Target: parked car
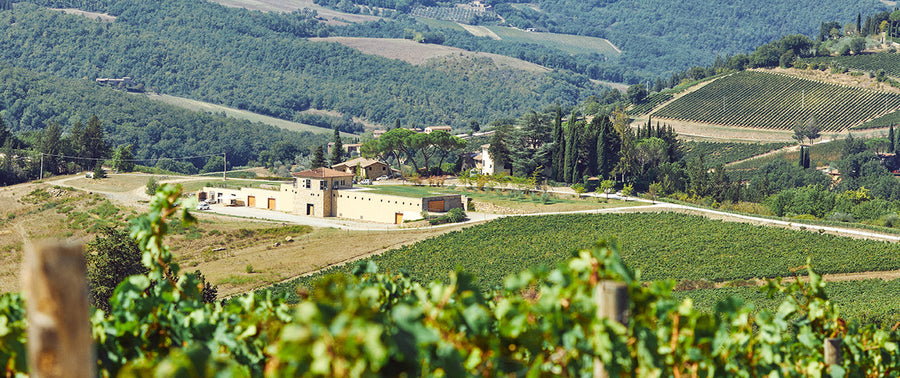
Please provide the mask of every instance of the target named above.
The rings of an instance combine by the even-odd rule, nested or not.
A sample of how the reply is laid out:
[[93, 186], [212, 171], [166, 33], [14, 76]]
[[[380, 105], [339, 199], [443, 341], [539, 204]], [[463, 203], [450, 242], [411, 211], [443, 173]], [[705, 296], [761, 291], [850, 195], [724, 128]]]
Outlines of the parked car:
[[197, 206], [197, 210], [210, 210], [210, 207], [208, 203], [204, 202], [199, 202]]
[[359, 184], [364, 185], [371, 185], [372, 183], [373, 182], [369, 179], [364, 179], [360, 181]]
[[389, 176], [385, 175], [383, 175], [378, 177], [377, 176], [376, 181], [380, 181], [389, 179]]

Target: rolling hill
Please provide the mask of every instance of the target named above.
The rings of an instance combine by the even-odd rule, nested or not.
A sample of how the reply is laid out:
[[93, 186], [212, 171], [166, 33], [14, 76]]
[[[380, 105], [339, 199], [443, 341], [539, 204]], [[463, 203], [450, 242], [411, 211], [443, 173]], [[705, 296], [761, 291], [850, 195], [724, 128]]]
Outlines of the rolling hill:
[[783, 130], [789, 130], [813, 117], [823, 131], [836, 132], [852, 127], [894, 111], [900, 108], [900, 94], [876, 91], [812, 80], [787, 75], [756, 71], [745, 71], [720, 78], [663, 106], [652, 113], [654, 117], [731, 126]]

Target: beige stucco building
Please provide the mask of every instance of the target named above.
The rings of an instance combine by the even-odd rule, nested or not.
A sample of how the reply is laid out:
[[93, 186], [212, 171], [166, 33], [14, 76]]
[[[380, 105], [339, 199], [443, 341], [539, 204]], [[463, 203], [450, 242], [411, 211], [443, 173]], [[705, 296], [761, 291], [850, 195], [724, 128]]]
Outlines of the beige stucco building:
[[364, 178], [373, 180], [381, 176], [392, 177], [392, 169], [386, 164], [376, 160], [359, 157], [339, 164], [333, 165], [332, 169], [348, 173], [354, 176], [358, 165], [362, 169]]
[[423, 210], [432, 213], [446, 212], [454, 208], [462, 208], [465, 201], [461, 195], [442, 195], [423, 197], [411, 197], [383, 194], [379, 194], [371, 189], [354, 187], [352, 182], [353, 174], [328, 168], [317, 168], [310, 170], [294, 173], [294, 181], [275, 187], [228, 189], [223, 188], [205, 187], [197, 194], [200, 200], [232, 206], [244, 206], [260, 208], [316, 217], [338, 217], [357, 220], [400, 224], [404, 221], [421, 219]]

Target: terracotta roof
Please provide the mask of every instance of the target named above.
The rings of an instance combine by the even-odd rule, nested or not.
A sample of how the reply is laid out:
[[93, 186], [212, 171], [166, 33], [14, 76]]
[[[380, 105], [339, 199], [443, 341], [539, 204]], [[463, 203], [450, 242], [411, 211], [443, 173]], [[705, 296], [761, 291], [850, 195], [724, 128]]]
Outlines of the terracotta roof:
[[346, 167], [350, 167], [355, 168], [357, 164], [358, 164], [364, 168], [375, 164], [379, 164], [388, 165], [377, 160], [369, 159], [363, 157], [359, 157], [354, 159], [338, 164], [332, 166], [332, 168], [340, 167], [341, 166]]
[[322, 167], [294, 173], [292, 174], [294, 177], [315, 178], [322, 178], [345, 177], [350, 177], [354, 174], [340, 171], [329, 168]]

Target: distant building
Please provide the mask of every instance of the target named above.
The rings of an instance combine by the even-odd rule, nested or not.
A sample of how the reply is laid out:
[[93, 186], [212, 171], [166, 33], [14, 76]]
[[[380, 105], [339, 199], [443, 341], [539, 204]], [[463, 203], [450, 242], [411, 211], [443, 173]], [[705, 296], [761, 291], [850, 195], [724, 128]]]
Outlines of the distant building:
[[388, 130], [377, 129], [373, 131], [373, 136], [376, 140], [377, 139]]
[[207, 187], [197, 194], [200, 200], [234, 206], [244, 206], [318, 217], [340, 217], [350, 219], [400, 224], [405, 220], [416, 220], [422, 218], [422, 212], [445, 212], [455, 208], [462, 208], [465, 201], [461, 195], [440, 195], [424, 197], [408, 197], [375, 193], [371, 189], [354, 187], [352, 180], [353, 174], [329, 168], [318, 168], [295, 173], [293, 182], [281, 184], [278, 189], [254, 188], [230, 189]]
[[429, 126], [431, 127], [426, 127], [424, 130], [425, 133], [431, 133], [435, 131], [445, 131], [449, 133], [451, 132], [452, 128], [451, 126]]
[[385, 163], [375, 160], [360, 157], [339, 164], [333, 165], [332, 169], [355, 175], [357, 167], [358, 166], [363, 170], [363, 178], [372, 179], [386, 175], [390, 177], [392, 174], [392, 169]]
[[512, 167], [509, 162], [505, 163], [503, 167], [496, 167], [493, 159], [489, 151], [490, 144], [486, 144], [481, 146], [482, 149], [481, 154], [482, 165], [481, 172], [486, 175], [491, 175], [499, 173], [512, 174]]
[[[342, 148], [347, 156], [352, 156], [357, 155], [358, 157], [360, 151], [361, 143], [357, 143], [355, 144], [342, 144]], [[334, 144], [333, 142], [329, 142], [326, 149], [326, 154], [331, 154]]]

